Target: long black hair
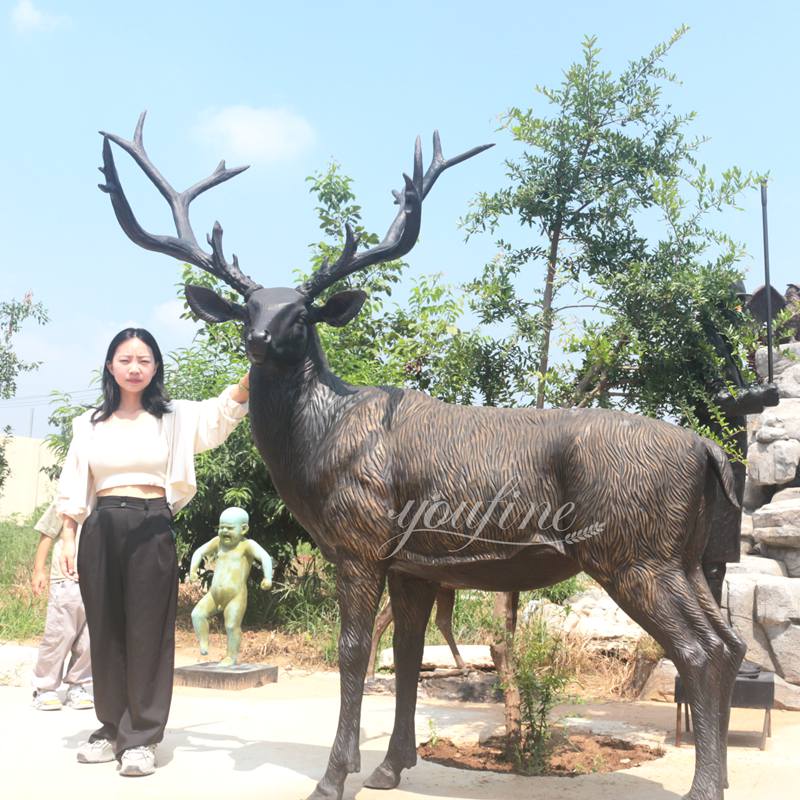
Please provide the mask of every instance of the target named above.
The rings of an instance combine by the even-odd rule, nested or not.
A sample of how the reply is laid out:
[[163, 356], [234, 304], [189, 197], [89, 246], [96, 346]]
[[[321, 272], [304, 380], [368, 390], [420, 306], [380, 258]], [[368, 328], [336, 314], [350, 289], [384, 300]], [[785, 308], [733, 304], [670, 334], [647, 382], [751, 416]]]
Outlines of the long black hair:
[[121, 397], [118, 384], [108, 369], [108, 364], [112, 362], [118, 346], [125, 341], [136, 337], [150, 348], [156, 363], [156, 371], [151, 381], [142, 394], [142, 407], [149, 413], [158, 418], [170, 410], [170, 401], [165, 392], [164, 383], [164, 367], [162, 354], [156, 340], [149, 331], [139, 328], [125, 328], [113, 337], [109, 345], [103, 367], [102, 376], [103, 401], [97, 408], [90, 419], [93, 424], [107, 420], [119, 406]]

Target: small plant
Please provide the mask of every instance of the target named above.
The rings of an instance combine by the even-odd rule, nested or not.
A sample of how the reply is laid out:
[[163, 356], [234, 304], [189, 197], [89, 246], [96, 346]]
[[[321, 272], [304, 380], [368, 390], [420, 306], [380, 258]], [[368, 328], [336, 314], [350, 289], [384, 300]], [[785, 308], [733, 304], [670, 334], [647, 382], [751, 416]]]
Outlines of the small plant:
[[605, 759], [602, 755], [598, 754], [593, 757], [592, 761], [591, 770], [594, 773], [603, 772], [607, 771], [607, 763]]
[[536, 615], [516, 631], [514, 647], [513, 679], [520, 697], [520, 734], [518, 742], [512, 742], [512, 755], [517, 769], [524, 774], [532, 775], [543, 774], [546, 770], [551, 735], [550, 712], [563, 697], [565, 689], [573, 675], [562, 655], [562, 640], [549, 631], [541, 615]]
[[6, 449], [12, 437], [12, 432], [10, 426], [6, 426], [0, 434], [0, 494], [4, 484], [10, 473], [10, 466], [6, 454]]
[[429, 729], [428, 744], [432, 747], [436, 747], [439, 741], [439, 739], [436, 722], [433, 717], [428, 717], [428, 731]]

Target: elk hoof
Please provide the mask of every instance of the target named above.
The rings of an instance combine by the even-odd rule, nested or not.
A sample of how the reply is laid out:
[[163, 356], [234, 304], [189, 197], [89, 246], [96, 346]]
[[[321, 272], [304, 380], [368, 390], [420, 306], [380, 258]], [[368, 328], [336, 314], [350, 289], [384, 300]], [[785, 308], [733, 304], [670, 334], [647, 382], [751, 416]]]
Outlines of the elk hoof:
[[384, 762], [378, 766], [364, 783], [365, 788], [380, 789], [386, 790], [396, 788], [400, 781], [400, 772], [394, 770], [388, 763]]
[[710, 792], [706, 791], [699, 791], [693, 790], [683, 796], [682, 800], [724, 800], [724, 796], [723, 789], [720, 787], [717, 791], [711, 790]]
[[343, 790], [343, 786], [339, 787], [328, 785], [323, 785], [324, 782], [320, 782], [317, 786], [314, 791], [306, 800], [342, 800]]

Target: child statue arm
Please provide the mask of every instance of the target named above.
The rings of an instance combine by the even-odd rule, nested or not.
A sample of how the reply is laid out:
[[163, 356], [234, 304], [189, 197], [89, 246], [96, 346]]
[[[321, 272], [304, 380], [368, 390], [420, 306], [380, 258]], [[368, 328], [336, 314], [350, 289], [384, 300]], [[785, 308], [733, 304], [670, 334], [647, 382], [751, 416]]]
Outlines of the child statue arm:
[[260, 588], [264, 590], [269, 590], [272, 586], [272, 578], [273, 572], [272, 559], [263, 547], [252, 539], [248, 540], [251, 556], [260, 562], [263, 570], [264, 576], [260, 584]]
[[217, 552], [219, 545], [219, 537], [217, 536], [200, 547], [193, 553], [190, 564], [189, 577], [190, 581], [197, 580], [197, 571], [202, 561], [206, 556]]

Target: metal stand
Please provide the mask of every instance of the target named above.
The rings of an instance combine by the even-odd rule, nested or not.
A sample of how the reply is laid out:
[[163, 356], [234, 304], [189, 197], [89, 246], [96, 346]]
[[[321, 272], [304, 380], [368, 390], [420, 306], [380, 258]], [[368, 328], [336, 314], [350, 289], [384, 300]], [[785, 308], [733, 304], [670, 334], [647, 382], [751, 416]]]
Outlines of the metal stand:
[[[771, 713], [774, 703], [774, 673], [761, 671], [757, 677], [749, 677], [737, 676], [734, 687], [731, 708], [763, 708], [765, 712], [760, 743], [760, 750], [766, 750], [767, 738], [771, 738]], [[676, 722], [675, 747], [681, 747], [682, 726], [681, 711], [684, 706], [686, 733], [691, 732], [690, 709], [688, 701], [685, 696], [680, 676], [676, 676], [675, 681]]]

